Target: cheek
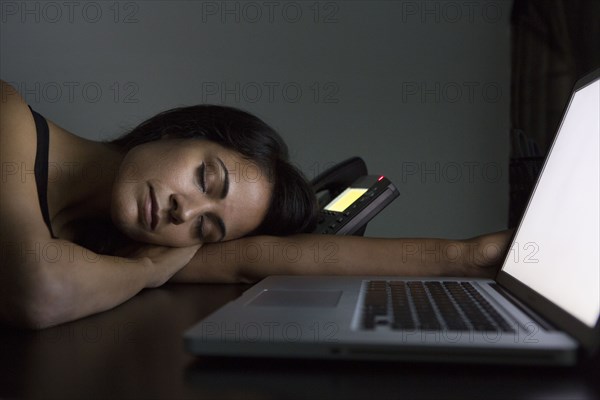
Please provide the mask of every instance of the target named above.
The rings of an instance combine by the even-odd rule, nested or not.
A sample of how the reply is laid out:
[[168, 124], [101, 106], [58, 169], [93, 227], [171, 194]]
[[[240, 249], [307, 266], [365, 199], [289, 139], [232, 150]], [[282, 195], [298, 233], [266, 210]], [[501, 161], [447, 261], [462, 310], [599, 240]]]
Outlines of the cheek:
[[160, 182], [173, 190], [177, 189], [181, 189], [181, 185], [187, 185], [193, 176], [195, 170], [200, 164], [198, 148], [188, 146], [189, 144], [184, 145], [169, 143], [161, 143], [161, 141], [157, 141], [141, 145], [131, 149], [122, 162], [119, 174], [124, 181], [131, 182], [129, 181], [154, 180]]
[[138, 182], [142, 181], [149, 167], [147, 160], [148, 156], [144, 156], [144, 153], [140, 147], [136, 147], [128, 152], [122, 161], [117, 172], [115, 179], [115, 185], [120, 190]]
[[139, 240], [138, 211], [138, 200], [142, 195], [143, 181], [142, 172], [143, 166], [136, 159], [137, 152], [134, 149], [125, 157], [116, 174], [112, 189], [111, 198], [111, 207], [110, 211], [112, 220], [116, 227], [128, 236], [135, 240]]
[[137, 217], [137, 205], [135, 201], [134, 190], [133, 185], [122, 182], [115, 182], [111, 196], [111, 217], [114, 224], [122, 231], [126, 234], [131, 237], [133, 233], [132, 231]]

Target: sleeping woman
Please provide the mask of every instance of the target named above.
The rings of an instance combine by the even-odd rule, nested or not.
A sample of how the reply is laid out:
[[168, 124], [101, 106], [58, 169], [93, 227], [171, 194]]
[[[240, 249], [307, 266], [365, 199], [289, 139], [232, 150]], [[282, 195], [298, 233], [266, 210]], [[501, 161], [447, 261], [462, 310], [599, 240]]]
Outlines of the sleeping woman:
[[494, 276], [508, 244], [510, 232], [501, 232], [464, 240], [428, 239], [390, 239], [308, 234], [314, 229], [317, 211], [315, 195], [302, 174], [290, 164], [286, 145], [274, 130], [252, 114], [227, 106], [201, 105], [172, 109], [152, 117], [118, 139], [106, 142], [90, 141], [74, 135], [32, 110], [14, 88], [2, 81], [0, 113], [0, 161], [2, 168], [0, 198], [0, 322], [38, 330], [113, 308], [143, 290], [170, 282], [253, 282], [272, 274], [317, 274]]

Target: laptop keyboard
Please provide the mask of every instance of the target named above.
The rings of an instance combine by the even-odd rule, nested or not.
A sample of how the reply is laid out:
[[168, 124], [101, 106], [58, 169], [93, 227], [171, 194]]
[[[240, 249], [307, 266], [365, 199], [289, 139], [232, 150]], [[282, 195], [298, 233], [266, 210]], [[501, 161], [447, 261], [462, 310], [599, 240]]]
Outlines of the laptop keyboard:
[[387, 326], [394, 330], [449, 330], [500, 331], [509, 332], [513, 331], [511, 326], [469, 282], [443, 281], [402, 281], [368, 281], [365, 286], [366, 290], [362, 306], [361, 329], [372, 330], [379, 326]]

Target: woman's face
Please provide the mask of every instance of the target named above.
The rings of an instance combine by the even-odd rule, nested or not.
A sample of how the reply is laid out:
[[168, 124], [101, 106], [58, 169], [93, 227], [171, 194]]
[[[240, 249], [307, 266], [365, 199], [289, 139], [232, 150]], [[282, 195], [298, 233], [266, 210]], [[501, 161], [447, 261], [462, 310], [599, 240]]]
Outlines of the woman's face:
[[119, 169], [112, 192], [111, 211], [113, 222], [128, 236], [137, 241], [167, 246], [181, 247], [240, 238], [257, 228], [266, 214], [272, 191], [272, 185], [256, 164], [243, 158], [240, 154], [211, 141], [194, 139], [174, 139], [168, 138], [136, 146], [127, 153]]

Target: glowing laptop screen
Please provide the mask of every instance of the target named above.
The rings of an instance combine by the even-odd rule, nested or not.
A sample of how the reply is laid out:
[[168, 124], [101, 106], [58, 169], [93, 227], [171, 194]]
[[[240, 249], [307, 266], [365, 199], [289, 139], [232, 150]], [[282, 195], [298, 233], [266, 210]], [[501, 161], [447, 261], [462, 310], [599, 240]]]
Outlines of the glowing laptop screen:
[[525, 284], [591, 327], [595, 326], [600, 310], [599, 201], [599, 189], [600, 81], [596, 81], [576, 91], [567, 110], [548, 158], [503, 267], [503, 271]]

